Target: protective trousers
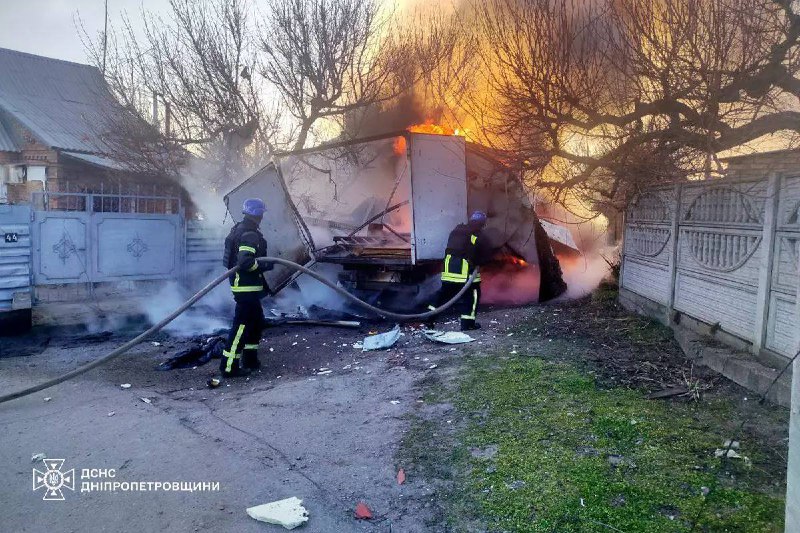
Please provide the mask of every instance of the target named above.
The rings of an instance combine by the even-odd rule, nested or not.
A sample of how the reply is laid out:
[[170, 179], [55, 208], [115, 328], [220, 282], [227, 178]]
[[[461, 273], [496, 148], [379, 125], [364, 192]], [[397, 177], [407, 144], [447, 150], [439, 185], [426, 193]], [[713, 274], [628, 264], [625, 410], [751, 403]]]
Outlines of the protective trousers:
[[[470, 287], [451, 308], [451, 313], [459, 313], [461, 321], [461, 329], [475, 329], [477, 308], [480, 301], [480, 282], [473, 282]], [[429, 309], [431, 310], [440, 307], [452, 299], [463, 287], [465, 283], [442, 281], [441, 287], [437, 295], [435, 306], [430, 304]], [[435, 320], [431, 319], [428, 323], [433, 324]]]
[[257, 352], [264, 322], [263, 310], [259, 299], [253, 298], [237, 299], [233, 322], [221, 362], [221, 371], [225, 375], [239, 372], [239, 359], [245, 369], [258, 369], [260, 365]]

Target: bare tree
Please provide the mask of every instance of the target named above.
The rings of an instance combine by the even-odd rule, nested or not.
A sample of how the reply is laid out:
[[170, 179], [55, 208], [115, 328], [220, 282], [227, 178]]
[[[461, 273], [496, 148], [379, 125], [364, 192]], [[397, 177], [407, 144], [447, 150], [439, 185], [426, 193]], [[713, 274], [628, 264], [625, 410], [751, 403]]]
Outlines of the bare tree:
[[691, 172], [704, 172], [709, 176], [720, 168], [715, 159], [720, 152], [744, 146], [768, 134], [800, 131], [798, 60], [800, 21], [796, 3], [782, 0], [596, 0], [590, 3], [573, 0], [468, 0], [461, 16], [462, 27], [475, 32], [474, 68], [451, 82], [459, 86], [469, 86], [455, 111], [475, 117], [483, 141], [506, 150], [520, 167], [535, 174], [535, 184], [563, 195], [567, 191], [590, 198], [623, 201], [630, 191], [645, 183], [673, 179]]
[[[112, 118], [108, 134], [109, 144], [118, 147], [121, 154], [130, 153], [133, 158], [167, 149], [172, 153], [183, 151], [184, 157], [170, 157], [169, 161], [184, 162], [193, 155], [217, 164], [216, 175], [210, 181], [213, 186], [226, 183], [245, 169], [261, 162], [279, 142], [280, 107], [267, 105], [262, 84], [255, 74], [259, 69], [249, 10], [244, 0], [170, 0], [170, 16], [165, 19], [143, 11], [144, 31], [142, 36], [137, 35], [128, 19], [124, 17], [121, 29], [99, 39], [97, 43], [87, 38], [87, 50], [94, 61], [99, 64], [105, 53], [98, 43], [108, 38], [110, 48], [106, 62], [106, 78], [113, 92], [130, 113]], [[155, 123], [149, 128], [134, 116], [150, 116], [155, 111]], [[164, 153], [151, 163], [158, 170]]]
[[265, 55], [261, 72], [266, 80], [277, 89], [296, 122], [295, 148], [304, 148], [314, 127], [325, 121], [340, 121], [349, 113], [390, 100], [407, 88], [409, 81], [402, 76], [407, 58], [396, 34], [390, 11], [384, 13], [376, 0], [273, 0], [268, 5], [261, 33], [261, 47]]

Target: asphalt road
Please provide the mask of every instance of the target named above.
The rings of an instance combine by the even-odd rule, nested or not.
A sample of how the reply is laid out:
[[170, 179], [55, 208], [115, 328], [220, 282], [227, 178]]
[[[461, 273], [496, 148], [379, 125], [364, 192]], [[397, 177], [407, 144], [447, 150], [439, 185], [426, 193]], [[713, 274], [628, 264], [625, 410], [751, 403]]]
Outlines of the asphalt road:
[[[392, 350], [364, 353], [351, 346], [369, 331], [284, 327], [267, 331], [259, 353], [266, 368], [247, 380], [240, 378], [211, 391], [203, 385], [216, 369], [216, 361], [197, 368], [159, 372], [154, 366], [185, 345], [180, 341], [163, 335], [159, 347], [147, 342], [112, 363], [56, 387], [0, 406], [0, 524], [3, 531], [282, 531], [281, 527], [257, 522], [245, 513], [247, 507], [295, 496], [303, 500], [311, 518], [301, 530], [309, 532], [388, 531], [401, 532], [434, 531], [444, 527], [430, 511], [438, 489], [409, 473], [407, 483], [398, 486], [395, 456], [405, 428], [405, 415], [423, 401], [414, 383], [439, 370], [435, 362], [464, 348], [434, 344], [408, 328]], [[131, 336], [123, 334], [97, 339], [66, 336], [57, 332], [40, 332], [7, 344], [0, 362], [0, 388], [11, 391], [42, 380], [100, 356]], [[75, 469], [75, 491], [63, 488], [64, 501], [43, 501], [44, 489], [33, 491], [33, 469], [45, 470], [43, 462], [30, 460], [37, 453], [64, 460], [62, 471]], [[148, 491], [101, 490], [81, 491], [82, 482], [150, 483]], [[156, 482], [218, 483], [219, 490], [192, 491], [154, 490]], [[492, 343], [500, 325], [479, 331], [471, 348]], [[369, 521], [353, 519], [353, 511], [359, 500], [367, 503], [376, 517]], [[83, 469], [114, 470], [114, 478], [81, 478]], [[316, 375], [319, 368], [331, 368], [331, 374]]]

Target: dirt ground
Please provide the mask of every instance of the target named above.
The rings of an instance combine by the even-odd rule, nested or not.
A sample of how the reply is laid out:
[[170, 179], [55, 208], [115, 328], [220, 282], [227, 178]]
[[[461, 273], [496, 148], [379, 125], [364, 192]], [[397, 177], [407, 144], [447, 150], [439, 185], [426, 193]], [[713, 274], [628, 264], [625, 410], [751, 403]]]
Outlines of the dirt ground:
[[[755, 405], [752, 395], [722, 378], [689, 365], [666, 331], [604, 303], [602, 293], [594, 299], [517, 308], [484, 310], [474, 343], [454, 346], [432, 343], [415, 328], [404, 325], [401, 340], [390, 350], [365, 353], [352, 346], [373, 330], [387, 331], [391, 324], [353, 329], [283, 326], [266, 330], [259, 354], [265, 368], [250, 378], [234, 380], [213, 391], [205, 387], [206, 380], [217, 372], [217, 360], [196, 368], [160, 372], [155, 367], [187, 345], [187, 341], [161, 334], [111, 363], [51, 389], [0, 406], [0, 465], [3, 530], [13, 531], [212, 531], [280, 531], [248, 517], [244, 508], [292, 496], [303, 499], [311, 518], [302, 531], [317, 532], [378, 531], [450, 531], [448, 501], [453, 488], [445, 461], [422, 470], [414, 462], [434, 460], [410, 441], [439, 440], [457, 430], [452, 405], [436, 397], [441, 388], [459, 379], [461, 356], [502, 351], [524, 358], [546, 350], [561, 339], [581, 339], [580, 350], [565, 342], [562, 358], [581, 361], [602, 386], [631, 387], [647, 393], [675, 387], [686, 387], [686, 393], [661, 401], [690, 402], [694, 397], [736, 399], [740, 415], [756, 419], [773, 407]], [[136, 332], [83, 335], [75, 332], [51, 330], [3, 340], [0, 350], [0, 386], [5, 392], [31, 385], [95, 359], [132, 337]], [[164, 491], [80, 491], [81, 469], [115, 469], [116, 478], [93, 481], [146, 482], [219, 482], [219, 491], [182, 492]], [[76, 491], [64, 490], [65, 501], [42, 501], [42, 491], [30, 490], [34, 454], [65, 460], [63, 469], [76, 468]], [[785, 416], [779, 415], [745, 429], [772, 447], [761, 466], [778, 473], [785, 458]], [[374, 520], [355, 520], [353, 510], [361, 500], [373, 510]], [[405, 468], [408, 480], [400, 486], [397, 481], [398, 468]], [[422, 419], [428, 434], [415, 439]]]
[[[212, 391], [204, 383], [217, 370], [217, 360], [195, 369], [159, 371], [156, 366], [187, 345], [185, 341], [162, 334], [139, 346], [118, 359], [67, 383], [0, 406], [0, 461], [3, 479], [0, 498], [4, 503], [3, 529], [14, 531], [160, 530], [183, 531], [227, 530], [256, 531], [271, 528], [248, 517], [244, 508], [292, 496], [303, 499], [311, 517], [304, 531], [426, 531], [434, 518], [431, 503], [436, 490], [423, 479], [410, 479], [398, 486], [396, 454], [406, 425], [405, 415], [422, 401], [422, 390], [416, 384], [437, 371], [437, 360], [455, 355], [461, 349], [425, 340], [418, 331], [408, 327], [393, 349], [365, 353], [352, 346], [372, 330], [389, 330], [391, 324], [353, 329], [283, 326], [266, 330], [260, 353], [265, 368], [251, 378], [234, 380]], [[5, 392], [34, 384], [97, 358], [132, 337], [134, 333], [106, 333], [91, 335], [52, 330], [4, 340], [0, 358], [0, 385]], [[65, 489], [65, 501], [42, 501], [42, 492], [31, 492], [32, 467], [32, 454], [65, 459], [64, 468], [116, 469], [115, 481], [219, 481], [218, 492], [80, 492], [80, 476], [74, 493]], [[492, 345], [514, 321], [508, 311], [489, 311], [473, 345]], [[352, 512], [359, 501], [365, 501], [376, 517], [371, 521], [355, 520]], [[330, 368], [331, 374], [315, 375], [319, 368]]]

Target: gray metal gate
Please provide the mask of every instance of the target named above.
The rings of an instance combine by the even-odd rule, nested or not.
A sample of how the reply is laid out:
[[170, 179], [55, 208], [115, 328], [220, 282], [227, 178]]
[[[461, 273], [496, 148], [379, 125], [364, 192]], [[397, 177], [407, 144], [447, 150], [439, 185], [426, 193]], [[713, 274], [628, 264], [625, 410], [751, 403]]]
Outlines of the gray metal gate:
[[0, 205], [0, 312], [31, 307], [30, 287], [31, 283], [30, 269], [31, 245], [29, 228], [30, 218], [30, 206], [24, 205]]
[[[143, 197], [65, 193], [34, 193], [33, 204], [35, 208], [31, 230], [34, 285], [132, 280], [178, 279], [181, 274], [183, 247], [183, 220], [179, 199], [167, 197]], [[149, 206], [148, 212], [140, 212], [143, 205]]]

